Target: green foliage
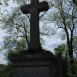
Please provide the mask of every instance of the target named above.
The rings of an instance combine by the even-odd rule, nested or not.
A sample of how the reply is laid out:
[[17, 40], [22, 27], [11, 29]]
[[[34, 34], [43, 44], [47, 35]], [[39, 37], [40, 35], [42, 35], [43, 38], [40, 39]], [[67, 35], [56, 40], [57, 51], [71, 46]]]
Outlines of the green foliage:
[[10, 65], [5, 65], [1, 68], [0, 73], [0, 77], [11, 77], [11, 71], [12, 69]]
[[71, 69], [75, 68], [73, 66], [73, 56], [74, 58], [73, 52], [76, 51], [77, 52], [76, 48], [75, 50], [76, 46], [75, 48], [76, 44], [77, 43], [74, 44], [73, 42], [75, 41], [74, 37], [76, 37], [77, 31], [77, 24], [76, 26], [77, 22], [77, 16], [76, 18], [77, 14], [77, 7], [75, 6], [74, 5], [72, 1], [70, 0], [71, 1], [67, 0], [55, 0], [54, 3], [53, 8], [55, 8], [55, 10], [53, 10], [51, 14], [49, 16], [51, 20], [52, 21], [57, 25], [58, 29], [62, 29], [63, 32], [61, 32], [59, 37], [61, 37], [61, 35], [64, 31], [64, 36], [66, 37], [64, 37], [66, 40], [66, 45], [67, 43], [66, 48], [66, 49], [62, 47], [64, 46], [60, 46], [54, 50], [58, 51], [56, 53], [58, 57], [63, 58], [64, 57], [68, 62], [68, 59], [70, 59], [69, 63], [71, 64], [67, 64], [67, 68], [70, 68], [66, 70], [68, 70], [68, 76], [72, 77], [74, 74], [73, 75], [73, 70]]
[[11, 77], [11, 70], [12, 70], [10, 65], [6, 66], [3, 68], [2, 74], [3, 76], [1, 77]]
[[[25, 16], [23, 15], [22, 14], [19, 9], [20, 8], [14, 8], [16, 9], [12, 10], [12, 14], [8, 15], [6, 16], [6, 15], [3, 17], [3, 23], [4, 23], [2, 27], [2, 29], [4, 29], [5, 30], [7, 34], [4, 38], [4, 44], [3, 49], [6, 49], [7, 51], [11, 51], [9, 50], [14, 51], [18, 51], [23, 50], [28, 48], [29, 42], [29, 19], [28, 21], [26, 14]], [[5, 19], [5, 16], [7, 17]]]
[[60, 45], [56, 48], [54, 49], [55, 53], [55, 57], [56, 56], [61, 58], [65, 56], [67, 52], [66, 51], [66, 45], [62, 44], [63, 45]]
[[73, 64], [74, 68], [74, 76], [77, 77], [77, 56], [74, 60], [74, 66]]
[[16, 52], [20, 51], [21, 50], [25, 50], [25, 48], [27, 48], [26, 44], [26, 40], [23, 38], [19, 40], [13, 38], [13, 39], [9, 37], [6, 37], [4, 40], [4, 49], [8, 50], [6, 51], [11, 51], [9, 50]]
[[55, 55], [57, 58], [61, 58], [64, 62], [65, 61], [63, 65], [64, 65], [64, 70], [63, 68], [64, 74], [65, 76], [68, 77], [77, 77], [77, 58], [76, 56], [73, 60], [73, 64], [70, 63], [71, 60], [70, 60], [68, 52], [67, 47], [65, 44], [61, 44], [63, 45], [60, 45], [56, 48], [54, 49], [55, 53]]
[[77, 36], [75, 36], [73, 42], [74, 51], [75, 50], [77, 50]]

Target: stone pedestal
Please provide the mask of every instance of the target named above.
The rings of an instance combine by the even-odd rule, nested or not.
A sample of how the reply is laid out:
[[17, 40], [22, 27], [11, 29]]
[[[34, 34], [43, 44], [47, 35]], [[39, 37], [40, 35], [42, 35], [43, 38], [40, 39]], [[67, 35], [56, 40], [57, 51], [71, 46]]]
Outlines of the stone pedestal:
[[14, 56], [14, 54], [10, 56], [9, 57], [10, 62], [11, 61], [13, 68], [12, 73], [12, 77], [57, 77], [55, 76], [60, 77], [57, 73], [57, 72], [56, 68], [57, 70], [56, 64], [57, 66], [57, 61], [53, 54], [51, 52], [42, 50], [44, 52], [34, 53], [26, 53], [30, 51], [22, 51], [22, 53], [16, 54]]

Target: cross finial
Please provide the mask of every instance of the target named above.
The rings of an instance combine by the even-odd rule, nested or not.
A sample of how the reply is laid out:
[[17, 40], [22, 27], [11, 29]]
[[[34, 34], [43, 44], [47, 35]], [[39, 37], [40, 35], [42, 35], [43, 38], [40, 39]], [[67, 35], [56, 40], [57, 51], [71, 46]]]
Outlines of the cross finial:
[[46, 1], [42, 2], [39, 2], [39, 0], [31, 0], [31, 4], [27, 5], [23, 5], [21, 8], [21, 11], [25, 14], [26, 14], [30, 13], [31, 15], [30, 19], [31, 17], [30, 21], [31, 19], [30, 24], [30, 49], [37, 49], [41, 47], [40, 40], [40, 38], [39, 33], [40, 35], [39, 30], [39, 12], [46, 11], [49, 9], [48, 3]]

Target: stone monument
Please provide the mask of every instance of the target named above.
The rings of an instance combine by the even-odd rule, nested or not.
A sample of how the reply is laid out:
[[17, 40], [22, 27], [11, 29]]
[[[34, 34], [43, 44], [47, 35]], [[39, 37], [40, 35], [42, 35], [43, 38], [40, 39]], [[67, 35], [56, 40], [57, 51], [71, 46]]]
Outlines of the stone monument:
[[39, 31], [39, 13], [43, 11], [47, 11], [49, 8], [48, 3], [46, 1], [42, 2], [39, 3], [39, 0], [31, 0], [31, 4], [27, 5], [23, 5], [21, 8], [21, 10], [23, 13], [24, 14], [28, 14], [29, 12], [31, 17], [30, 18], [30, 49], [38, 49], [42, 46], [40, 44]]
[[[42, 49], [41, 47], [39, 35], [39, 13], [43, 11], [47, 11], [49, 8], [48, 3], [46, 1], [40, 2], [38, 1], [40, 0], [31, 0], [31, 4], [27, 5], [23, 5], [21, 8], [21, 12], [22, 10], [23, 14], [27, 14], [30, 13], [31, 20], [30, 23], [30, 43], [29, 47], [30, 46], [28, 50], [23, 50], [19, 53], [15, 54], [12, 54], [8, 56], [9, 59], [12, 64], [13, 69], [12, 70], [12, 77], [57, 77], [55, 76], [59, 77], [63, 77], [62, 74], [59, 74], [56, 69], [58, 68], [60, 70], [58, 66], [57, 68], [57, 60], [54, 55], [50, 52]], [[62, 71], [62, 68], [61, 69]]]

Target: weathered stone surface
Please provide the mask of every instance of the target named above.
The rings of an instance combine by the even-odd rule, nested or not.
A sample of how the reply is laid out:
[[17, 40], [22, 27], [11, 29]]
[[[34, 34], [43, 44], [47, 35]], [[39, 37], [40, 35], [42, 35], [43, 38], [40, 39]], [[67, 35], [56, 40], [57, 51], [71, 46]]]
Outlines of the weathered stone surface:
[[14, 72], [13, 77], [54, 77], [55, 73], [54, 75], [54, 72], [52, 72], [54, 69], [53, 65], [52, 67], [50, 66], [45, 66], [47, 67], [43, 66], [39, 67], [33, 66], [35, 67], [16, 67], [14, 71], [12, 72]]
[[32, 49], [37, 49], [41, 47], [40, 41], [40, 37], [39, 33], [40, 35], [39, 30], [39, 13], [43, 11], [48, 11], [49, 7], [47, 2], [46, 1], [40, 2], [38, 1], [40, 0], [31, 0], [31, 4], [27, 5], [23, 5], [21, 8], [21, 12], [22, 10], [23, 14], [27, 14], [30, 13], [30, 43], [29, 48]]
[[12, 63], [13, 69], [12, 73], [13, 77], [40, 77], [38, 76], [43, 77], [54, 77], [56, 73], [56, 63], [57, 63], [56, 59], [52, 53], [48, 51], [42, 50], [43, 51], [39, 51], [39, 53], [32, 53], [34, 54], [30, 53], [26, 53], [30, 51], [21, 51], [24, 53], [22, 53], [11, 55], [11, 58], [9, 55], [9, 59]]
[[[37, 76], [44, 77], [55, 77], [55, 75], [58, 77], [63, 77], [63, 69], [62, 60], [55, 57], [51, 52], [44, 50], [35, 51], [35, 49], [33, 54], [32, 52], [31, 54], [31, 50], [25, 50], [23, 51], [19, 52], [21, 53], [15, 54], [11, 54], [9, 57], [10, 62], [11, 62], [13, 67], [12, 74], [13, 76], [11, 77], [18, 77], [16, 76], [20, 77], [24, 77], [22, 76], [27, 77], [29, 76], [30, 77], [39, 77]], [[38, 52], [39, 53], [36, 53], [34, 52]], [[33, 49], [32, 51], [33, 52]]]
[[[19, 65], [19, 66], [28, 66], [28, 65], [30, 66], [31, 65], [32, 66], [32, 65], [38, 66], [39, 65], [41, 66], [41, 65], [51, 65], [51, 64], [56, 62], [56, 59], [52, 53], [48, 51], [45, 51], [45, 50], [40, 50], [40, 51], [38, 51], [38, 53], [35, 53], [36, 51], [34, 51], [34, 53], [28, 53], [31, 52], [30, 50], [25, 50], [20, 52], [20, 53], [17, 53], [17, 54], [12, 54], [9, 56], [9, 60], [13, 63], [13, 65], [16, 65], [16, 66]], [[22, 62], [22, 65], [21, 62]], [[33, 51], [32, 51], [33, 52]]]

